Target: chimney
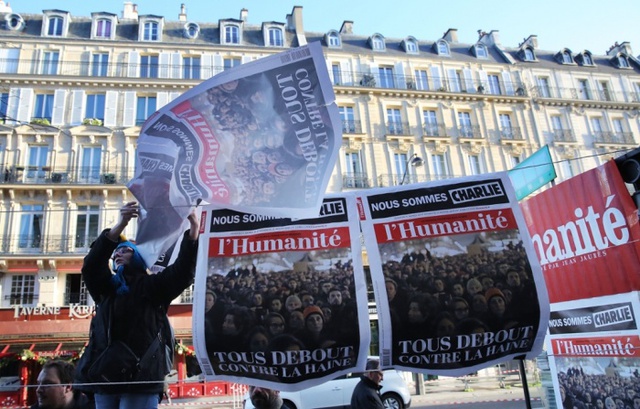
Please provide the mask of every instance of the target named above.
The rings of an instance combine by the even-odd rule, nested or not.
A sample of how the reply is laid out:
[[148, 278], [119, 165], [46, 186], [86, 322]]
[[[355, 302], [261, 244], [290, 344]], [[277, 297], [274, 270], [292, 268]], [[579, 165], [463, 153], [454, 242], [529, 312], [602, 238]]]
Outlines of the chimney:
[[7, 1], [6, 5], [5, 2], [1, 0], [0, 1], [0, 13], [12, 13], [12, 10], [9, 3]]
[[530, 35], [529, 37], [525, 39], [521, 45], [526, 45], [530, 46], [535, 49], [539, 48], [538, 47], [538, 44], [537, 35]]
[[501, 46], [501, 44], [499, 36], [499, 31], [497, 30], [493, 30], [488, 33], [484, 32], [481, 32], [479, 40], [479, 42], [488, 46]]
[[298, 45], [302, 46], [307, 44], [307, 42], [303, 26], [302, 6], [294, 6], [292, 12], [286, 16], [287, 20], [287, 30], [294, 32], [298, 41]]
[[128, 1], [124, 3], [124, 9], [122, 13], [122, 18], [125, 19], [132, 19], [137, 20], [138, 18], [137, 5], [132, 3]]
[[188, 21], [187, 20], [186, 7], [184, 3], [183, 4], [182, 2], [179, 16], [179, 21], [184, 22]]
[[340, 29], [340, 34], [352, 34], [353, 32], [353, 26], [354, 22], [345, 20], [342, 25]]
[[240, 20], [246, 23], [248, 19], [248, 9], [244, 8], [240, 10]]
[[626, 54], [628, 56], [633, 56], [632, 50], [629, 42], [626, 41], [620, 44], [617, 42], [611, 47], [609, 49], [606, 54], [609, 56], [614, 56], [621, 52], [622, 53]]
[[458, 43], [458, 38], [457, 29], [453, 28], [450, 28], [444, 33], [443, 38], [445, 40], [449, 43]]

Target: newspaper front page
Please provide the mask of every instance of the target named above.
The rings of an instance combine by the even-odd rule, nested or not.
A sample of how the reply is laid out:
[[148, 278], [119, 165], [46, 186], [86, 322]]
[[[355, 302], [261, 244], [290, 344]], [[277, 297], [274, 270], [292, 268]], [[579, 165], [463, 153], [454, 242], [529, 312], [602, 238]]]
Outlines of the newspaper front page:
[[415, 185], [374, 191], [362, 197], [365, 214], [363, 228], [377, 303], [380, 333], [380, 354], [384, 366], [439, 375], [458, 376], [476, 371], [491, 364], [521, 356], [534, 357], [541, 351], [548, 320], [548, 302], [540, 267], [538, 263], [510, 181], [505, 173], [456, 179], [422, 186]]
[[362, 265], [358, 218], [354, 196], [344, 195], [325, 198], [318, 217], [292, 220], [211, 207], [206, 208], [206, 229], [200, 240], [193, 317], [194, 340], [198, 359], [206, 379], [221, 379], [289, 391], [299, 390], [364, 368], [370, 341], [366, 286]]

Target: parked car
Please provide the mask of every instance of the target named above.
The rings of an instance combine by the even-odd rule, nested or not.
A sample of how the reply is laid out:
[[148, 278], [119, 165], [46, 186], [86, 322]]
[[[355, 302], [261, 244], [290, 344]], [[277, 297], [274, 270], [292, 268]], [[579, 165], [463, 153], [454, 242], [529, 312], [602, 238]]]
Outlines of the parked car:
[[[349, 408], [353, 391], [360, 380], [360, 373], [352, 373], [319, 385], [296, 392], [281, 392], [280, 395], [290, 408], [295, 409]], [[404, 379], [397, 370], [385, 370], [380, 393], [385, 409], [405, 409], [410, 407], [411, 401], [411, 395]], [[248, 409], [254, 409], [248, 394], [245, 394], [243, 408]]]

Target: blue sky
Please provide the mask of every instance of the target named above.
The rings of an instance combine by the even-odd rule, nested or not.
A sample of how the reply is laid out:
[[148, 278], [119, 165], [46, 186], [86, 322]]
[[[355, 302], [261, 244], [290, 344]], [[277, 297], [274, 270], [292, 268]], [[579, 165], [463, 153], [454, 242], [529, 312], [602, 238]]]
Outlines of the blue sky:
[[[353, 21], [355, 34], [368, 35], [378, 32], [387, 38], [401, 38], [411, 35], [420, 40], [434, 41], [450, 28], [457, 28], [461, 43], [475, 43], [478, 31], [498, 30], [503, 46], [514, 47], [531, 34], [537, 34], [540, 49], [554, 51], [566, 47], [576, 52], [586, 49], [600, 56], [615, 42], [630, 41], [635, 57], [640, 55], [640, 0], [536, 0], [532, 1], [498, 0], [393, 0], [389, 1], [373, 0], [246, 0], [242, 1], [200, 0], [137, 0], [139, 14], [158, 14], [169, 20], [177, 20], [181, 3], [186, 4], [189, 21], [214, 22], [221, 18], [238, 18], [242, 7], [249, 9], [249, 23], [258, 24], [264, 21], [283, 21], [295, 5], [303, 6], [304, 26], [306, 31], [326, 32], [331, 29], [339, 29], [345, 19]], [[73, 15], [89, 16], [91, 12], [105, 11], [121, 15], [124, 0], [9, 0], [15, 13], [40, 13], [45, 9], [60, 9], [68, 11]]]

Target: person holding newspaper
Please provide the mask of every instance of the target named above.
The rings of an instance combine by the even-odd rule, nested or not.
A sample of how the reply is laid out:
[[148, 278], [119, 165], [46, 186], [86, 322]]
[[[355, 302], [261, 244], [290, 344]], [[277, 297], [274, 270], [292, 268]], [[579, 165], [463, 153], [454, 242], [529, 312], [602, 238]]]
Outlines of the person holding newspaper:
[[[194, 209], [188, 217], [190, 228], [184, 233], [178, 256], [174, 263], [157, 274], [149, 274], [142, 257], [133, 243], [125, 239], [121, 234], [132, 219], [139, 217], [140, 209], [136, 202], [128, 202], [120, 210], [120, 219], [113, 228], [104, 230], [94, 242], [83, 263], [82, 276], [89, 292], [96, 303], [96, 313], [91, 322], [89, 343], [78, 364], [75, 379], [78, 389], [94, 393], [97, 409], [156, 409], [163, 390], [165, 375], [169, 372], [173, 356], [173, 334], [167, 315], [167, 309], [172, 300], [177, 297], [193, 282], [198, 244], [199, 222]], [[110, 266], [116, 271], [113, 275]]]

